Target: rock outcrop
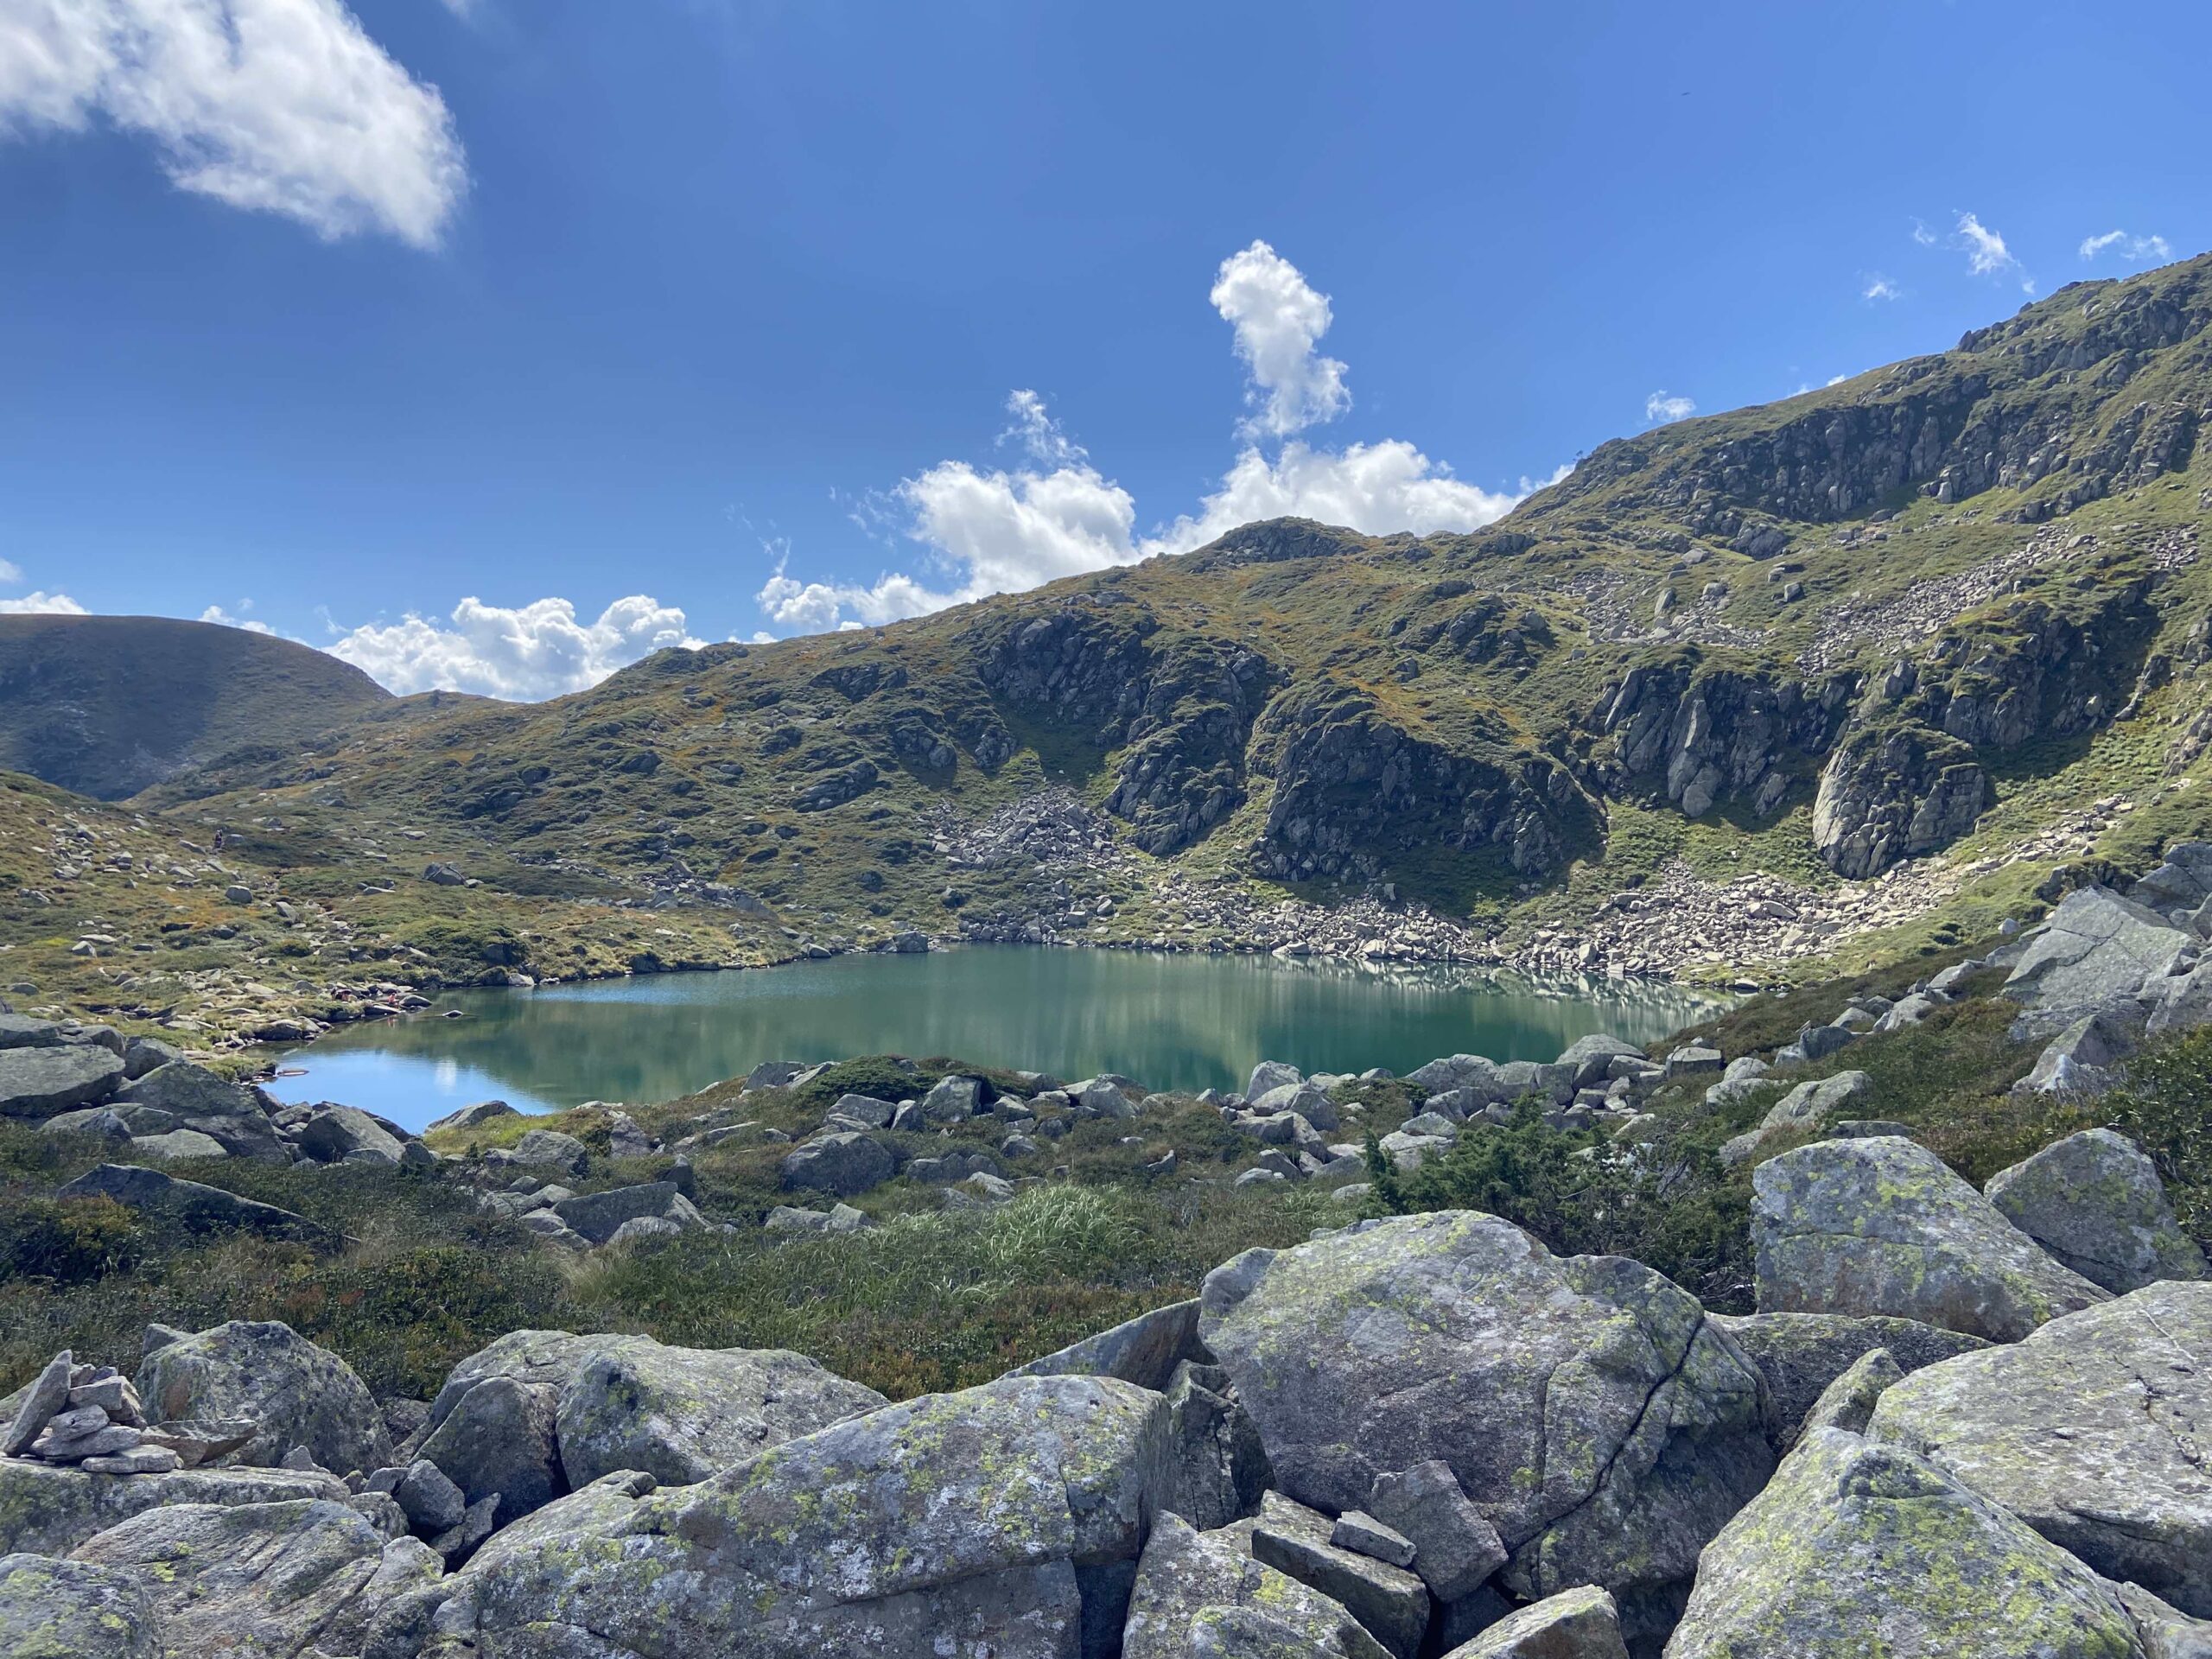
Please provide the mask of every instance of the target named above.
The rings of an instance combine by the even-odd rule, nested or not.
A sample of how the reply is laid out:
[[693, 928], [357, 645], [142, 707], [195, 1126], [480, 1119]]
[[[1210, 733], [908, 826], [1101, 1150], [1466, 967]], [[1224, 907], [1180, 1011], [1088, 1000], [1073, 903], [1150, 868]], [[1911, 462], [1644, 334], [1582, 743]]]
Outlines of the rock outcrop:
[[2109, 1291], [2122, 1294], [2161, 1280], [2194, 1280], [2204, 1277], [2206, 1262], [2199, 1247], [2179, 1229], [2154, 1165], [2139, 1146], [2111, 1129], [2091, 1129], [2066, 1138], [1990, 1179], [1984, 1193], [2004, 1215], [2065, 1266]]

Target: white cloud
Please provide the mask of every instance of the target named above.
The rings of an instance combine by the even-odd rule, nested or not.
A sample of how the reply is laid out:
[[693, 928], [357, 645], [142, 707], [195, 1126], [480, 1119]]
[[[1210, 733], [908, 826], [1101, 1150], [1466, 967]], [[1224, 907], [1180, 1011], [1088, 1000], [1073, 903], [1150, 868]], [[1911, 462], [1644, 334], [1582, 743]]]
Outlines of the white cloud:
[[1525, 480], [1520, 493], [1491, 493], [1459, 480], [1409, 442], [1386, 439], [1372, 444], [1353, 444], [1340, 453], [1313, 449], [1294, 442], [1271, 463], [1257, 448], [1243, 451], [1215, 493], [1204, 499], [1198, 514], [1184, 516], [1143, 544], [1143, 555], [1186, 551], [1211, 542], [1239, 524], [1290, 515], [1382, 535], [1406, 531], [1422, 535], [1470, 531], [1498, 519], [1536, 486]]
[[2132, 235], [2121, 230], [2114, 231], [2085, 238], [2079, 245], [2079, 257], [2085, 261], [2093, 261], [2101, 253], [2110, 251], [2124, 260], [2139, 262], [2148, 259], [2166, 260], [2171, 257], [2171, 245], [2160, 235]]
[[611, 603], [594, 622], [580, 622], [571, 601], [549, 597], [514, 609], [486, 605], [475, 597], [464, 598], [451, 614], [449, 627], [410, 613], [397, 623], [365, 625], [346, 633], [327, 648], [399, 694], [446, 688], [513, 700], [532, 701], [584, 690], [626, 665], [665, 646], [699, 647], [703, 642], [689, 636], [684, 612], [644, 595], [631, 595]]
[[998, 435], [1001, 445], [1018, 441], [1034, 461], [1060, 467], [1084, 460], [1088, 453], [1067, 436], [1060, 423], [1050, 415], [1043, 397], [1033, 390], [1016, 390], [1009, 394], [1006, 407], [1014, 423]]
[[39, 591], [17, 598], [0, 598], [0, 614], [52, 613], [81, 615], [88, 613], [85, 607], [66, 594]]
[[20, 582], [22, 579], [22, 570], [15, 563], [3, 558], [0, 558], [0, 584], [13, 584]]
[[2026, 273], [1999, 233], [1983, 225], [1974, 213], [1968, 212], [1960, 214], [1954, 245], [1967, 252], [1971, 274], [1998, 276], [2011, 275], [2018, 279], [2024, 292], [2032, 295], [2036, 290], [2036, 280]]
[[1886, 276], [1879, 273], [1869, 273], [1863, 278], [1862, 297], [1869, 302], [1884, 301], [1894, 301], [1902, 297], [1902, 290]]
[[1246, 435], [1284, 437], [1339, 416], [1351, 403], [1344, 363], [1317, 353], [1315, 346], [1332, 324], [1330, 301], [1309, 284], [1300, 271], [1262, 239], [1222, 262], [1209, 300], [1234, 329], [1236, 352], [1248, 371], [1247, 402], [1257, 410], [1243, 425]]
[[1651, 423], [1670, 423], [1688, 417], [1694, 412], [1696, 406], [1692, 399], [1684, 396], [1669, 394], [1663, 389], [1655, 391], [1647, 397], [1644, 411], [1646, 422]]
[[1912, 222], [1911, 238], [1916, 244], [1925, 246], [1934, 246], [1939, 238], [1923, 220], [1916, 217]]
[[81, 132], [98, 118], [152, 140], [174, 184], [241, 208], [285, 214], [328, 238], [364, 232], [385, 232], [416, 247], [434, 247], [467, 188], [466, 158], [437, 89], [413, 78], [376, 43], [340, 0], [0, 0], [0, 136], [45, 128]]
[[[268, 624], [254, 620], [241, 620], [227, 612], [219, 605], [211, 604], [204, 609], [198, 619], [201, 622], [236, 628], [274, 637], [276, 631]], [[251, 601], [242, 601], [241, 609], [251, 608]]]
[[1224, 261], [1210, 299], [1234, 330], [1235, 349], [1249, 372], [1247, 444], [1198, 507], [1140, 536], [1136, 503], [1128, 491], [1101, 471], [1032, 389], [1011, 393], [1001, 445], [1019, 443], [1030, 464], [1006, 469], [948, 460], [904, 480], [893, 491], [860, 496], [852, 514], [863, 531], [897, 547], [901, 538], [922, 549], [921, 574], [890, 570], [871, 583], [808, 582], [788, 574], [788, 550], [779, 542], [763, 543], [777, 563], [755, 601], [775, 630], [788, 633], [880, 625], [1003, 592], [1021, 591], [1063, 577], [1192, 550], [1253, 520], [1297, 515], [1374, 534], [1465, 532], [1496, 520], [1540, 484], [1523, 480], [1517, 493], [1465, 484], [1411, 443], [1390, 438], [1331, 451], [1290, 440], [1271, 455], [1261, 441], [1283, 438], [1348, 406], [1344, 365], [1314, 351], [1331, 322], [1329, 302], [1263, 241]]

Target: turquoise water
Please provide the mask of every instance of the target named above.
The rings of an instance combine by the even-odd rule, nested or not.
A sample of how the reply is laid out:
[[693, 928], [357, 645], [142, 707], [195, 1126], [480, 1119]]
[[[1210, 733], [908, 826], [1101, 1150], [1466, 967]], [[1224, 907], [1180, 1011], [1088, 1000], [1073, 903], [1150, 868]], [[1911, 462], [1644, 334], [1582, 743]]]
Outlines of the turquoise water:
[[1239, 1088], [1259, 1058], [1285, 1059], [1307, 1071], [1408, 1070], [1437, 1056], [1465, 1051], [1499, 1058], [1553, 1059], [1574, 1038], [1602, 1030], [1637, 1043], [1655, 1040], [1702, 1016], [1710, 1005], [1664, 988], [1631, 986], [1548, 988], [1469, 970], [1221, 956], [975, 946], [925, 956], [858, 955], [761, 970], [668, 976], [542, 988], [442, 994], [428, 1014], [346, 1029], [283, 1058], [273, 1091], [283, 1101], [343, 1101], [416, 1128], [465, 1103], [499, 1097], [524, 1110], [555, 1110], [593, 1099], [646, 1103], [690, 1092], [774, 1058], [808, 1061], [890, 1052], [1055, 1072], [1068, 1079], [1114, 1070], [1154, 1089]]

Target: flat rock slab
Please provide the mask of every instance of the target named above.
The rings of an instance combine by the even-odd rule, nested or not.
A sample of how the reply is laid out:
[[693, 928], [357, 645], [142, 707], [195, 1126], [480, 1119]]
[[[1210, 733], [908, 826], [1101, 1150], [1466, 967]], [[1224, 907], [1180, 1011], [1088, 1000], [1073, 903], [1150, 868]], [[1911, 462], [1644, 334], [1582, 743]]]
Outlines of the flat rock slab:
[[322, 1477], [285, 1471], [237, 1468], [186, 1470], [159, 1475], [109, 1476], [15, 1459], [0, 1459], [0, 1550], [62, 1556], [90, 1537], [149, 1509], [173, 1504], [245, 1504], [329, 1497], [341, 1487]]
[[1446, 1659], [1628, 1659], [1613, 1598], [1594, 1586], [1580, 1586], [1515, 1611], [1449, 1654]]
[[104, 1048], [92, 1046], [0, 1048], [0, 1116], [39, 1120], [107, 1101], [124, 1080], [124, 1061]]
[[1770, 1484], [1708, 1547], [1684, 1617], [1666, 1648], [1669, 1659], [2143, 1659], [2137, 1628], [2110, 1585], [2008, 1512], [1912, 1454], [1834, 1429], [1819, 1429], [1786, 1460]]
[[1882, 1395], [1868, 1434], [1927, 1458], [2109, 1577], [2133, 1580], [2197, 1618], [2212, 1617], [2212, 1284], [2162, 1283], [2050, 1324], [2018, 1343], [1918, 1371]]
[[1690, 1580], [1699, 1551], [1773, 1470], [1769, 1404], [1759, 1373], [1688, 1294], [1650, 1269], [1621, 1257], [1555, 1257], [1517, 1226], [1478, 1212], [1447, 1211], [1366, 1223], [1287, 1251], [1250, 1250], [1209, 1274], [1202, 1293], [1201, 1336], [1234, 1380], [1285, 1495], [1332, 1514], [1360, 1508], [1414, 1535], [1371, 1496], [1379, 1477], [1440, 1459], [1510, 1553], [1500, 1583], [1529, 1600], [1588, 1582], [1657, 1608]]
[[2053, 1259], [1932, 1153], [1907, 1140], [1879, 1137], [1805, 1145], [1760, 1164], [1753, 1176], [1752, 1228], [1759, 1311], [1897, 1316], [2002, 1342], [2017, 1340], [2050, 1319], [2106, 1300], [2108, 1294]]

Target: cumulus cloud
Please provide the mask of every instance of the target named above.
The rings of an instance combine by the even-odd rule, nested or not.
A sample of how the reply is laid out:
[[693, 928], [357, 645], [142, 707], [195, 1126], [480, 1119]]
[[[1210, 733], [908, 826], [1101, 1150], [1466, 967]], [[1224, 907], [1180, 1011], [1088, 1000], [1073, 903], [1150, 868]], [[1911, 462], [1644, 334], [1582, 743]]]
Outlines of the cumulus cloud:
[[442, 688], [531, 702], [583, 690], [655, 651], [673, 645], [696, 648], [704, 642], [690, 637], [684, 611], [642, 594], [616, 600], [593, 622], [581, 621], [570, 600], [548, 597], [516, 608], [491, 606], [473, 596], [461, 600], [445, 625], [411, 613], [396, 623], [365, 625], [345, 633], [326, 648], [402, 695]]
[[10, 585], [20, 582], [23, 578], [20, 567], [3, 558], [0, 558], [0, 584]]
[[328, 239], [366, 232], [388, 234], [418, 248], [434, 247], [467, 187], [466, 160], [448, 110], [435, 88], [414, 78], [373, 41], [340, 0], [7, 0], [0, 5], [0, 134], [86, 130], [97, 119], [151, 141], [174, 184], [239, 208], [287, 215]]
[[67, 594], [38, 591], [19, 597], [0, 599], [0, 614], [54, 613], [79, 615], [87, 614], [86, 608]]
[[998, 593], [1023, 590], [1065, 576], [1192, 550], [1254, 519], [1296, 515], [1376, 534], [1465, 532], [1496, 520], [1540, 484], [1522, 480], [1518, 493], [1488, 490], [1461, 480], [1410, 442], [1391, 438], [1328, 450], [1290, 436], [1348, 408], [1344, 365], [1316, 350], [1332, 320], [1329, 302], [1266, 242], [1256, 242], [1223, 262], [1209, 299], [1227, 322], [1249, 379], [1243, 448], [1197, 507], [1141, 534], [1135, 499], [1095, 463], [1033, 389], [1014, 391], [999, 443], [1022, 450], [1024, 464], [1000, 467], [949, 459], [859, 502], [854, 518], [865, 531], [915, 547], [920, 571], [887, 570], [871, 583], [806, 581], [788, 573], [788, 549], [766, 543], [775, 569], [754, 599], [777, 632], [816, 632], [887, 623]]
[[2133, 235], [2122, 230], [2114, 230], [2105, 233], [2087, 238], [2079, 245], [2079, 257], [2085, 261], [2093, 261], [2104, 252], [2110, 251], [2126, 261], [2164, 260], [2171, 257], [2171, 247], [2160, 235]]
[[1315, 346], [1333, 322], [1330, 302], [1306, 282], [1301, 272], [1262, 239], [1223, 261], [1209, 301], [1234, 329], [1236, 350], [1248, 372], [1247, 402], [1256, 411], [1243, 424], [1246, 435], [1284, 437], [1336, 417], [1351, 405], [1344, 363], [1318, 353]]
[[1886, 276], [1879, 273], [1868, 273], [1862, 280], [1862, 297], [1870, 302], [1894, 301], [1902, 297], [1902, 290]]
[[1649, 423], [1670, 423], [1688, 417], [1694, 412], [1696, 406], [1692, 399], [1685, 396], [1669, 394], [1662, 389], [1650, 394], [1647, 398], [1644, 409], [1645, 420]]

